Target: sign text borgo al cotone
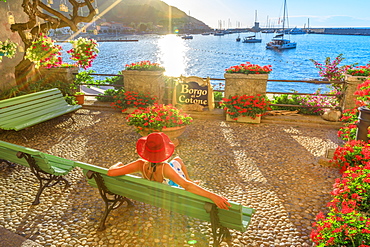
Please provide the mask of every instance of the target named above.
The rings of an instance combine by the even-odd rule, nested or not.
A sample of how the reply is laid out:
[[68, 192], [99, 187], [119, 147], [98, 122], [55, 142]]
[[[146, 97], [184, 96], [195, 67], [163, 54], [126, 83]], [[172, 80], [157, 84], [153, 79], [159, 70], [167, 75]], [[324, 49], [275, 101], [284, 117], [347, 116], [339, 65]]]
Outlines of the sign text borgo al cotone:
[[176, 90], [177, 102], [181, 104], [198, 104], [203, 106], [207, 106], [209, 102], [208, 101], [208, 89], [207, 85], [205, 86], [200, 86], [198, 83], [194, 82], [189, 82], [187, 83], [181, 83], [177, 85]]

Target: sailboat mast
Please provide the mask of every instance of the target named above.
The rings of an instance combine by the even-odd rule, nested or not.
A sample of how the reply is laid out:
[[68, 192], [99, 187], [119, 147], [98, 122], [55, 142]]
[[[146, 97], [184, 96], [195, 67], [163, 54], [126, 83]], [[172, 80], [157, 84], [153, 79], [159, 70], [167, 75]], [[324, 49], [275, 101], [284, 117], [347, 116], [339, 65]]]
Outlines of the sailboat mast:
[[284, 4], [283, 17], [283, 30], [284, 32], [285, 22], [286, 8], [286, 0], [284, 0]]

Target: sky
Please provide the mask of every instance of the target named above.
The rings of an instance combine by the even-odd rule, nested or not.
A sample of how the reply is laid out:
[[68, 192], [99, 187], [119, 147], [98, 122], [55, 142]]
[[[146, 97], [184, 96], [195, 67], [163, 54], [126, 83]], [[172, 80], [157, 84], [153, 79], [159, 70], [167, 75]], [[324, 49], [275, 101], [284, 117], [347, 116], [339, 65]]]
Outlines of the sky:
[[[181, 10], [203, 22], [213, 28], [219, 28], [221, 23], [221, 28], [252, 27], [254, 24], [256, 12], [257, 12], [257, 20], [260, 24], [260, 27], [280, 27], [283, 25], [279, 21], [283, 16], [283, 0], [196, 0], [161, 0], [164, 2]], [[323, 27], [370, 27], [370, 16], [369, 12], [370, 6], [370, 0], [287, 0], [287, 7], [289, 27], [297, 27], [301, 28], [306, 27], [318, 28]]]

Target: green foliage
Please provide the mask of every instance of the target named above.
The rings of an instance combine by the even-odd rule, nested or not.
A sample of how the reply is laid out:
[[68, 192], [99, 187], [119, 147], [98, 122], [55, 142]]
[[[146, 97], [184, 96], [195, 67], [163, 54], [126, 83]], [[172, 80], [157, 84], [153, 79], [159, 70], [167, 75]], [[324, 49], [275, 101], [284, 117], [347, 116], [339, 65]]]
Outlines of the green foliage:
[[221, 103], [223, 97], [223, 93], [221, 92], [214, 92], [214, 98], [215, 104], [215, 108], [222, 108]]
[[95, 98], [99, 101], [104, 102], [113, 102], [114, 100], [114, 96], [118, 95], [119, 94], [124, 91], [123, 89], [119, 90], [112, 89], [108, 89], [104, 91], [104, 94], [98, 94], [101, 95], [107, 96], [109, 97], [98, 96]]
[[[273, 101], [272, 99], [271, 104], [283, 104], [296, 105], [300, 105], [300, 101], [298, 97], [298, 95], [294, 95], [282, 94], [276, 96], [275, 94], [273, 97]], [[295, 107], [277, 106], [271, 106], [272, 110], [289, 110], [291, 111], [300, 110], [300, 107]]]
[[68, 104], [72, 105], [76, 105], [77, 103], [78, 102], [74, 99], [76, 99], [75, 97], [70, 95], [66, 95], [65, 97], [64, 95], [64, 98]]
[[31, 93], [37, 92], [54, 88], [58, 88], [62, 93], [64, 95], [70, 95], [74, 94], [70, 86], [61, 81], [55, 81], [51, 83], [45, 83], [44, 80], [40, 80], [28, 85], [28, 86], [25, 90], [23, 86], [18, 86], [5, 90], [0, 93], [0, 99], [5, 99], [9, 98], [23, 95]]
[[72, 85], [73, 90], [74, 89], [78, 89], [80, 85], [85, 84], [95, 84], [94, 77], [91, 75], [89, 75], [96, 72], [93, 70], [89, 70], [87, 71], [81, 71], [77, 74], [75, 79], [74, 81], [74, 85]]
[[[334, 107], [338, 105], [338, 98], [333, 96], [321, 96], [321, 89], [319, 89], [312, 95], [293, 95], [283, 94], [278, 96], [274, 96], [272, 103], [273, 104], [299, 105], [304, 107], [275, 106], [270, 106], [274, 110], [298, 110], [298, 113], [308, 115], [319, 115], [324, 112], [324, 108], [330, 107]], [[329, 94], [338, 95], [337, 89], [333, 88]], [[295, 92], [297, 91], [292, 91]]]

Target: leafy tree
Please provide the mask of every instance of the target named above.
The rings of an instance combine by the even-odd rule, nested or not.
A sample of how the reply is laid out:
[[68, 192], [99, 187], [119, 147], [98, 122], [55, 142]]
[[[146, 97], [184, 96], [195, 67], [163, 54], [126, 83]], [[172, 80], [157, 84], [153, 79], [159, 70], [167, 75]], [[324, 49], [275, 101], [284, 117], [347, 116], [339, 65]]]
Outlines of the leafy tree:
[[[77, 24], [81, 22], [85, 22], [87, 23], [92, 21], [96, 13], [96, 11], [92, 5], [95, 0], [83, 0], [79, 1], [73, 0], [67, 0], [72, 7], [72, 9], [68, 11], [68, 15], [57, 10], [39, 0], [22, 0], [22, 7], [24, 12], [28, 17], [28, 22], [16, 23], [11, 25], [11, 30], [18, 33], [25, 45], [25, 49], [31, 46], [32, 41], [38, 37], [40, 33], [48, 33], [48, 30], [66, 27], [70, 27], [73, 31], [77, 32], [78, 30]], [[21, 85], [31, 80], [34, 80], [35, 71], [34, 70], [33, 64], [30, 60], [23, 58], [21, 62], [15, 67], [15, 75], [17, 84]], [[79, 9], [87, 6], [88, 12], [87, 16], [80, 15], [81, 11]]]

